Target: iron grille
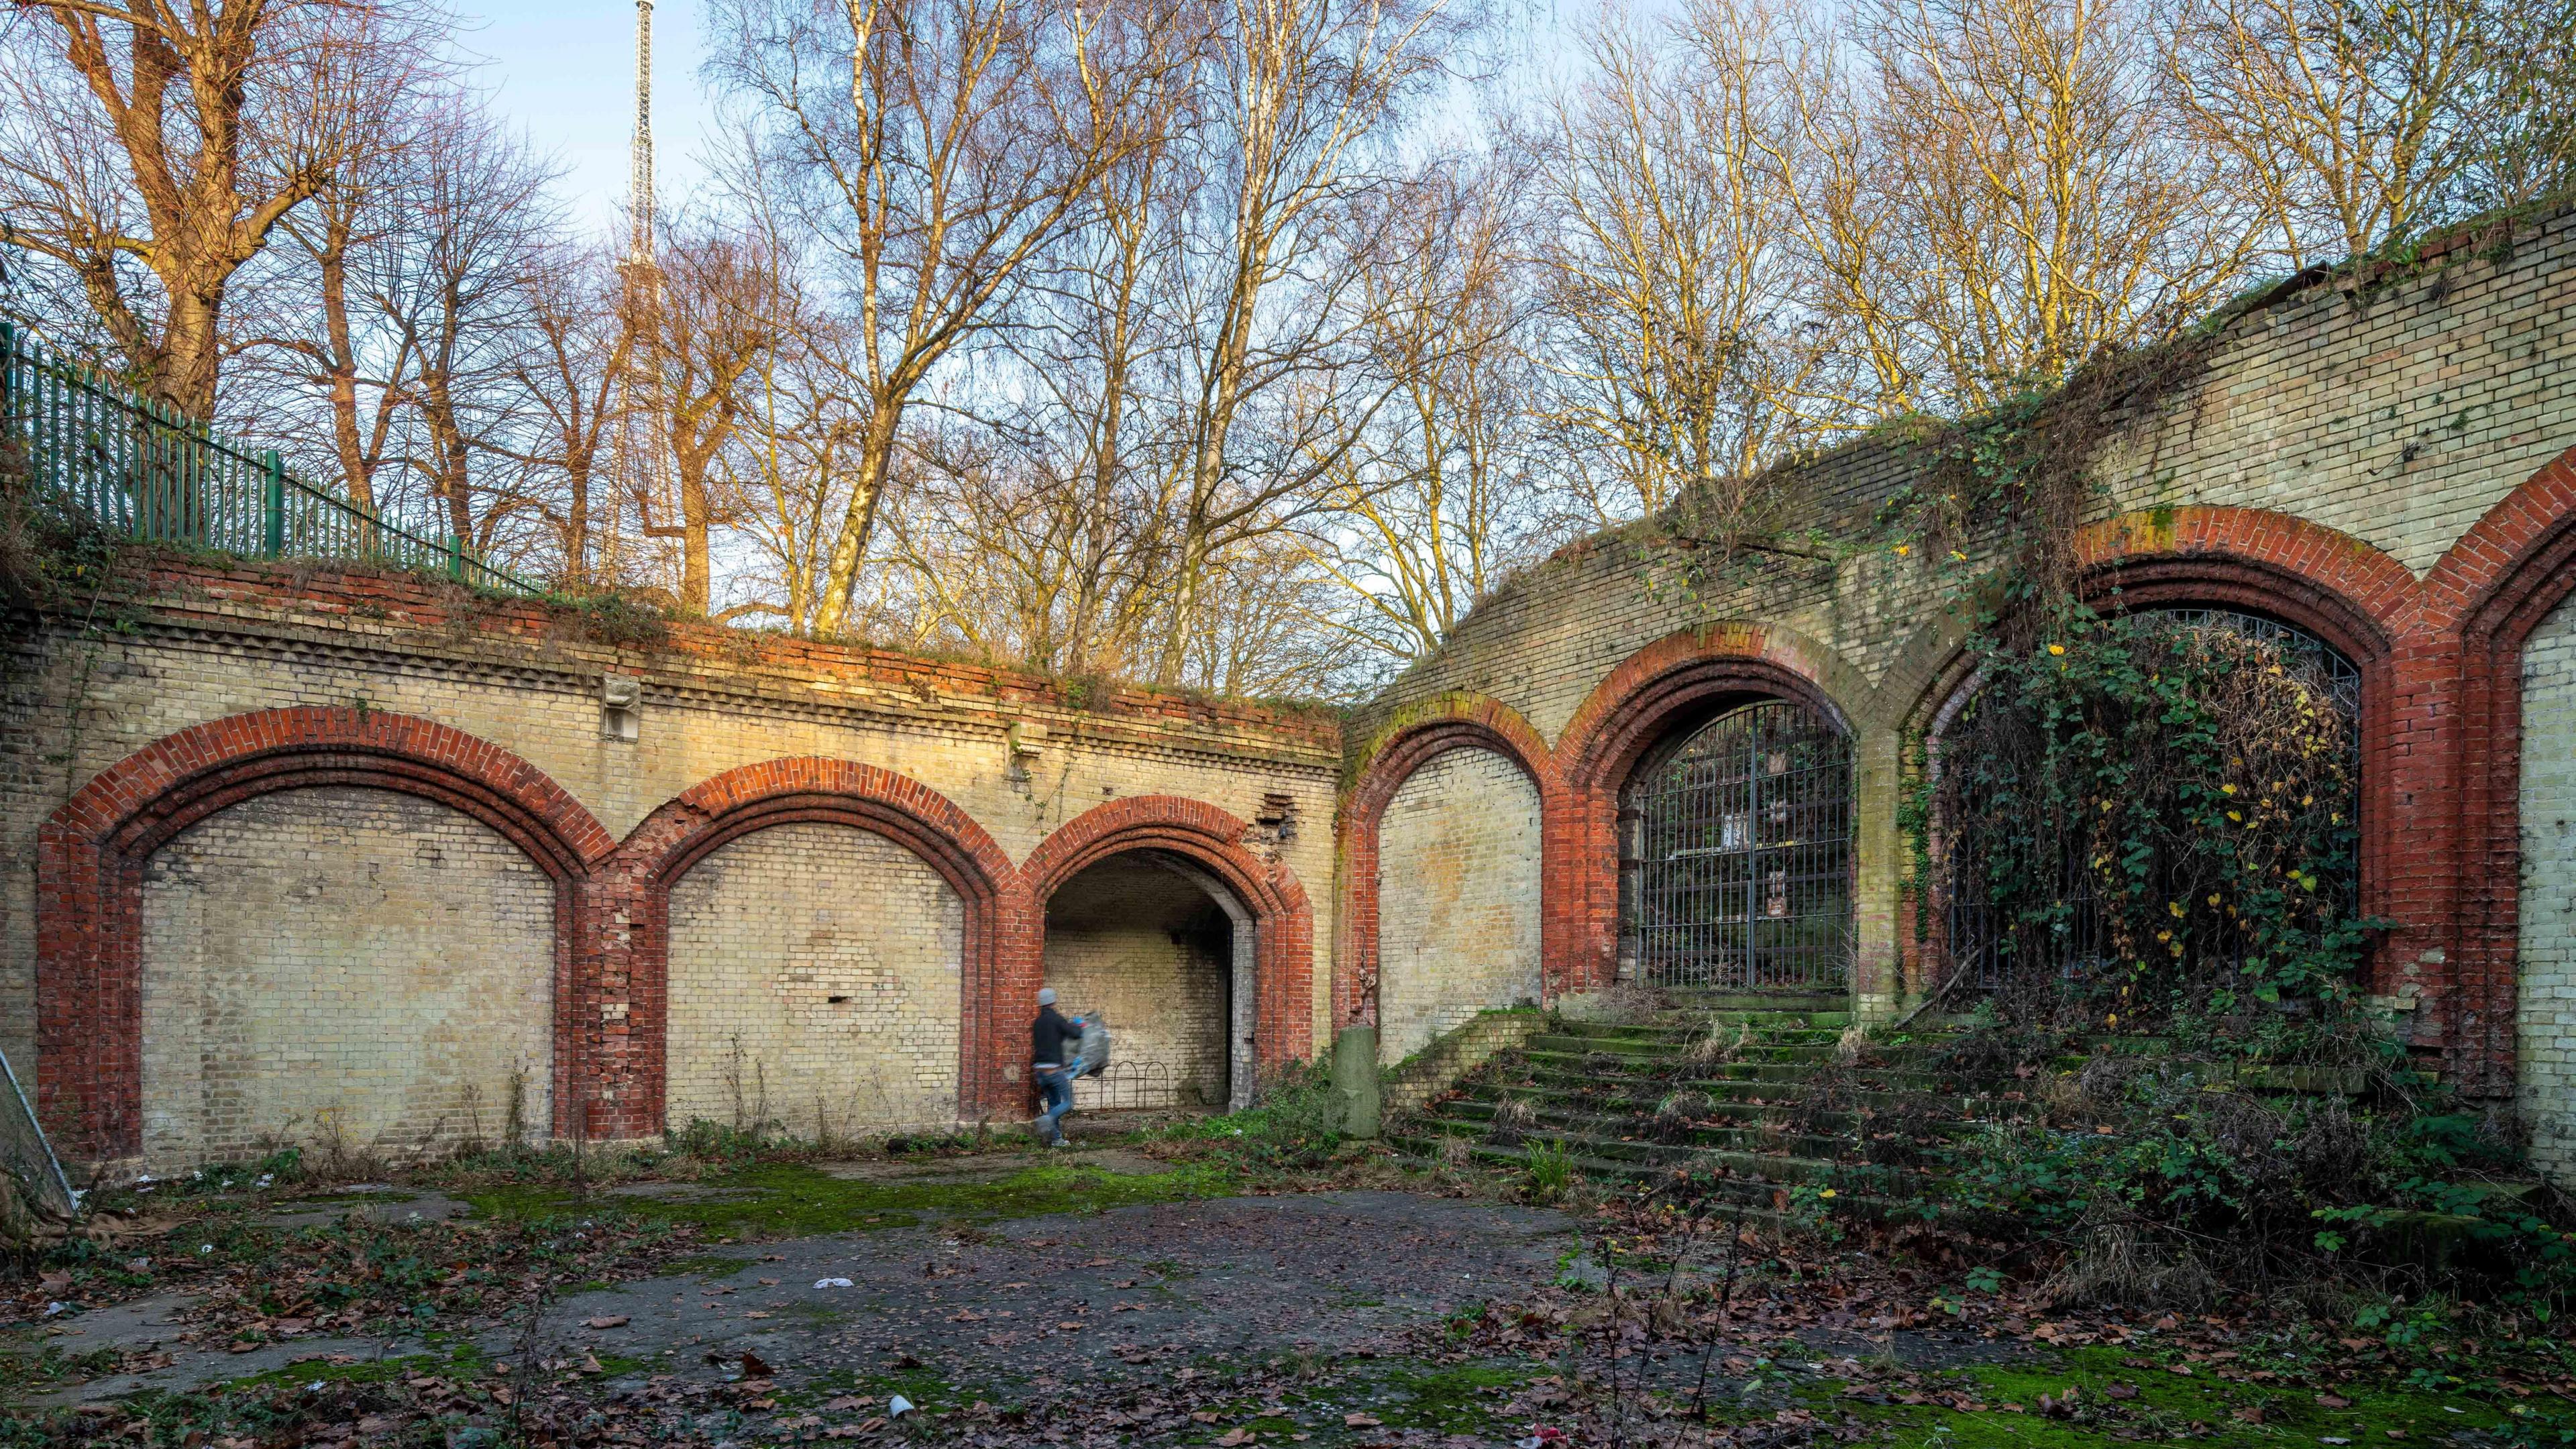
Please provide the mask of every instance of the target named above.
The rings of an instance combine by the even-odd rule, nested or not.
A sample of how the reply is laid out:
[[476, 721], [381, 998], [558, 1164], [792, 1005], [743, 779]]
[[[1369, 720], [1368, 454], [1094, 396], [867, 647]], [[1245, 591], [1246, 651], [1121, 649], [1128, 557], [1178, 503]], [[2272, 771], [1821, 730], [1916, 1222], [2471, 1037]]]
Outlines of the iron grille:
[[1624, 813], [1630, 822], [1629, 946], [1640, 980], [1659, 986], [1735, 989], [1839, 989], [1847, 986], [1853, 950], [1850, 742], [1836, 725], [1802, 704], [1768, 701], [1726, 712], [1638, 771], [1630, 784]]
[[[1983, 879], [1988, 863], [1980, 818], [1951, 822], [1944, 886], [1948, 957], [1952, 970], [1970, 975], [1960, 986], [1978, 990], [1997, 990], [2006, 983], [2005, 938]], [[2344, 718], [2347, 750], [2358, 760], [2363, 677], [2351, 660], [2315, 634], [2276, 619], [2225, 608], [2174, 607], [2139, 611], [2138, 617], [2152, 617], [2182, 628], [2227, 630], [2279, 649], [2288, 665], [2308, 671], [2311, 682], [2324, 690]], [[2055, 950], [2064, 976], [2078, 979], [2106, 963], [2104, 928], [2093, 888], [2094, 874], [2077, 858], [2060, 863], [2060, 894], [2067, 907], [2055, 925]]]

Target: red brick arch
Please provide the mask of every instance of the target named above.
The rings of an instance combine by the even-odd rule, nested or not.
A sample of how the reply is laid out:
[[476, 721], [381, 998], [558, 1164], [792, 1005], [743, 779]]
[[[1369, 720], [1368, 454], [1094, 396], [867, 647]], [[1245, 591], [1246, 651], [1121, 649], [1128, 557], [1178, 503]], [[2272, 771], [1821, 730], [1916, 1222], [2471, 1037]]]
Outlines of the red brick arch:
[[2362, 908], [2366, 914], [2387, 915], [2395, 904], [2389, 833], [2381, 825], [2393, 818], [2401, 755], [2398, 640], [2410, 628], [2418, 599], [2418, 581], [2401, 563], [2368, 543], [2323, 525], [2289, 515], [2235, 506], [2193, 506], [2134, 513], [2087, 528], [2076, 539], [2087, 602], [2116, 611], [2188, 606], [2225, 607], [2273, 617], [2315, 633], [2351, 660], [2362, 674], [2360, 793]]
[[2459, 762], [2438, 835], [2426, 852], [2448, 846], [2458, 891], [2449, 913], [2457, 933], [2447, 946], [2451, 988], [2459, 998], [2451, 1048], [2465, 1084], [2502, 1095], [2516, 1082], [2521, 851], [2522, 653], [2531, 634], [2576, 588], [2576, 448], [2570, 448], [2535, 473], [2473, 525], [2429, 571], [2423, 583], [2422, 632], [2431, 639], [2455, 638], [2456, 654], [2447, 663]]
[[1872, 695], [1865, 677], [1828, 649], [1791, 631], [1767, 625], [1733, 622], [1674, 633], [1635, 652], [1595, 686], [1559, 736], [1554, 754], [1564, 785], [1564, 809], [1547, 827], [1564, 867], [1548, 875], [1548, 911], [1557, 919], [1548, 936], [1563, 954], [1549, 964], [1551, 989], [1571, 991], [1606, 985], [1615, 980], [1618, 924], [1618, 809], [1626, 779], [1645, 752], [1696, 717], [1743, 699], [1778, 698], [1806, 703], [1851, 732], [1859, 706]]
[[511, 840], [556, 886], [556, 1077], [571, 1070], [563, 1046], [573, 964], [569, 927], [581, 884], [615, 844], [589, 812], [537, 767], [499, 747], [428, 719], [370, 710], [306, 707], [237, 715], [180, 731], [100, 772], [39, 828], [37, 870], [38, 1109], [72, 1149], [97, 1158], [129, 1157], [141, 1151], [141, 910], [143, 870], [153, 853], [187, 827], [235, 804], [275, 791], [326, 786], [358, 786], [412, 795], [457, 809]]
[[1312, 1055], [1312, 965], [1314, 926], [1308, 894], [1285, 862], [1265, 859], [1245, 846], [1250, 826], [1220, 808], [1181, 796], [1147, 795], [1103, 803], [1059, 827], [1024, 861], [1021, 872], [1036, 929], [1017, 974], [999, 984], [1006, 1001], [1029, 1001], [1042, 980], [1038, 940], [1045, 904], [1057, 889], [1082, 869], [1128, 851], [1158, 850], [1186, 857], [1223, 882], [1255, 920], [1255, 1060], [1265, 1071]]
[[[2401, 912], [2415, 875], [2398, 865], [2384, 822], [2396, 816], [2410, 726], [2403, 665], [2419, 606], [2419, 585], [2405, 565], [2365, 541], [2301, 517], [2223, 504], [2140, 510], [2091, 525], [2077, 533], [2078, 586], [2087, 602], [2106, 613], [2188, 606], [2232, 608], [2280, 619], [2316, 634], [2350, 659], [2363, 675], [2361, 792], [2363, 910], [2384, 916]], [[1933, 732], [1976, 681], [1966, 638], [1928, 629], [1921, 637], [1943, 650], [1940, 658], [1913, 661], [1906, 675], [1920, 680], [1904, 715], [1917, 728]], [[1912, 941], [1910, 922], [1900, 935]]]
[[670, 888], [698, 862], [732, 841], [775, 826], [806, 821], [866, 830], [905, 848], [928, 864], [961, 898], [964, 918], [960, 973], [959, 1099], [961, 1114], [1004, 1109], [1013, 1096], [1002, 1080], [1009, 1034], [995, 1023], [996, 986], [1025, 947], [1029, 919], [1017, 873], [993, 838], [959, 806], [913, 778], [850, 760], [805, 756], [770, 760], [727, 771], [698, 784], [655, 810], [601, 867], [587, 918], [597, 964], [579, 977], [587, 997], [578, 1014], [591, 1069], [583, 1085], [580, 1116], [565, 1123], [595, 1136], [644, 1137], [665, 1128]]
[[2273, 615], [2318, 634], [2358, 664], [2387, 658], [2417, 602], [2418, 582], [2405, 566], [2367, 542], [2317, 523], [2284, 514], [2238, 506], [2192, 506], [2136, 512], [2081, 530], [2075, 544], [2085, 594], [2090, 602], [2133, 608], [2183, 603], [2240, 608]]
[[[1463, 692], [1443, 695], [1407, 709], [1368, 750], [1366, 768], [1343, 800], [1340, 825], [1342, 886], [1338, 916], [1332, 1018], [1335, 1029], [1376, 1018], [1376, 990], [1379, 972], [1380, 830], [1385, 812], [1402, 785], [1424, 766], [1449, 751], [1467, 749], [1490, 751], [1520, 767], [1540, 796], [1542, 825], [1541, 880], [1553, 879], [1559, 867], [1551, 856], [1556, 838], [1547, 823], [1563, 814], [1562, 784], [1547, 742], [1518, 712], [1490, 697]], [[1541, 906], [1542, 989], [1555, 989], [1547, 964], [1559, 957], [1548, 936], [1553, 917]]]

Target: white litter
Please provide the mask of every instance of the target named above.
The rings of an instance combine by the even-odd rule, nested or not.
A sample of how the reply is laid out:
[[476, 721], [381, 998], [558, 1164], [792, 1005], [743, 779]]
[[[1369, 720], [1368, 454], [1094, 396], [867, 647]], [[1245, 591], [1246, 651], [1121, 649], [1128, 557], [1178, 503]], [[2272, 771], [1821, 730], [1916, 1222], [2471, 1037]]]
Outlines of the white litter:
[[889, 1418], [898, 1418], [915, 1410], [915, 1406], [901, 1394], [890, 1395], [887, 1406]]
[[816, 1280], [814, 1287], [818, 1290], [833, 1288], [848, 1288], [854, 1286], [851, 1279], [844, 1277], [828, 1277]]
[[41, 1315], [48, 1318], [67, 1311], [68, 1304], [58, 1301], [48, 1302]]
[[201, 1256], [211, 1254], [214, 1250], [214, 1245], [209, 1244], [202, 1244], [198, 1251]]
[[306, 1387], [308, 1392], [319, 1392], [323, 1390], [325, 1386], [325, 1382], [321, 1380], [316, 1380], [309, 1383]]

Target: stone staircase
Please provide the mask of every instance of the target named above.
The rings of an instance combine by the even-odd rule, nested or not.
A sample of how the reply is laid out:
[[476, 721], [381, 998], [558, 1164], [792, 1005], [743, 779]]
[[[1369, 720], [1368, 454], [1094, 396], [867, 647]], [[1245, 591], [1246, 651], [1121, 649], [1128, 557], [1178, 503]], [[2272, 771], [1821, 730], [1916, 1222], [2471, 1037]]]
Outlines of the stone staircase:
[[1834, 1211], [1873, 1217], [1918, 1213], [1932, 1196], [1947, 1140], [1976, 1129], [1999, 1105], [1967, 1094], [1935, 1065], [1945, 1031], [1912, 1031], [1896, 1042], [1846, 1042], [1848, 997], [1675, 992], [1666, 1010], [1637, 1024], [1557, 1021], [1395, 1127], [1395, 1144], [1417, 1155], [1528, 1166], [1534, 1154], [1562, 1153], [1586, 1177], [1644, 1183], [1683, 1178], [1741, 1210], [1748, 1225], [1776, 1227], [1825, 1201], [1799, 1189], [1831, 1190]]
[[[1531, 1167], [1546, 1156], [1591, 1179], [1640, 1186], [1687, 1181], [1691, 1200], [1713, 1200], [1754, 1228], [1779, 1229], [1823, 1215], [1879, 1219], [1945, 1216], [1942, 1177], [1958, 1138], [2022, 1115], [2028, 1100], [2021, 1077], [1971, 1084], [1949, 1065], [1963, 1019], [1921, 1021], [1898, 1036], [1862, 1038], [1841, 995], [1668, 993], [1666, 1007], [1646, 1021], [1614, 1023], [1549, 1019], [1521, 1044], [1456, 1082], [1454, 1089], [1389, 1125], [1394, 1145], [1422, 1158]], [[2470, 1217], [2410, 1210], [2390, 1213], [2380, 1229], [2394, 1257], [2436, 1264], [2466, 1250], [2480, 1225]], [[2360, 1072], [2247, 1066], [2232, 1072], [2203, 1063], [2210, 1083], [2268, 1095], [2353, 1095], [2364, 1088]], [[2048, 1073], [2078, 1070], [2092, 1053], [2165, 1056], [2175, 1044], [2153, 1036], [2098, 1036], [2048, 1062]], [[2492, 1191], [2520, 1198], [2537, 1189], [2534, 1182], [2499, 1182]]]

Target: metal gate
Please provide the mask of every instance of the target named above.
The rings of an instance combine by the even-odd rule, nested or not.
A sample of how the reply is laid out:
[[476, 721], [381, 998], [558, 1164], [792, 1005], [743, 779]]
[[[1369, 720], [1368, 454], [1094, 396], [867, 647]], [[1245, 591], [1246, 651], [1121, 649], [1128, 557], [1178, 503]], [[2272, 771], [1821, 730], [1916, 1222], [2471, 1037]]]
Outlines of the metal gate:
[[1659, 986], [1737, 989], [1828, 990], [1846, 988], [1853, 951], [1850, 742], [1836, 725], [1802, 704], [1769, 700], [1721, 715], [1639, 770], [1628, 788], [1623, 813], [1628, 823], [1627, 937], [1639, 980]]

